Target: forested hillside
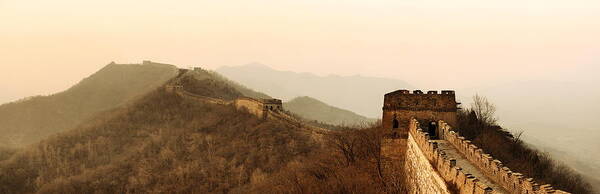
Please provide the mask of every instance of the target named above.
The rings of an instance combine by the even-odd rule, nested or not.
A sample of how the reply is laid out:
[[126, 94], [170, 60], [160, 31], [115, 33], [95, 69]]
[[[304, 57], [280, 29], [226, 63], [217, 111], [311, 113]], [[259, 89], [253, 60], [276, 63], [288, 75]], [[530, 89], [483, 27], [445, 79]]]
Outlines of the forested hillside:
[[17, 153], [11, 158], [0, 163], [0, 193], [48, 192], [57, 193], [80, 193], [167, 192], [216, 192], [220, 193], [233, 191], [241, 186], [264, 179], [268, 174], [276, 172], [293, 159], [308, 153], [320, 145], [312, 141], [306, 131], [293, 124], [271, 120], [260, 120], [248, 113], [238, 111], [232, 106], [205, 104], [181, 98], [177, 95], [158, 90], [146, 96], [135, 104], [102, 114], [93, 120], [78, 128], [58, 135]]
[[[132, 104], [103, 113], [75, 129], [61, 133], [15, 153], [8, 151], [9, 159], [0, 160], [0, 193], [123, 193], [127, 192], [146, 193], [176, 192], [181, 193], [256, 193], [274, 192], [278, 193], [297, 192], [305, 193], [318, 192], [378, 192], [402, 189], [399, 168], [393, 168], [379, 155], [380, 133], [375, 129], [341, 131], [317, 137], [305, 124], [273, 119], [262, 120], [244, 111], [236, 110], [233, 106], [209, 104], [181, 97], [158, 88]], [[201, 80], [187, 74], [180, 79], [185, 88], [193, 92], [200, 92], [211, 97], [232, 98], [242, 95], [223, 81], [208, 78]]]
[[66, 91], [48, 96], [37, 96], [16, 102], [0, 105], [0, 147], [18, 147], [36, 142], [58, 132], [69, 130], [98, 113], [120, 106], [131, 100], [159, 87], [171, 78], [177, 75], [177, 67], [170, 65], [150, 63], [152, 64], [139, 65], [135, 64], [129, 65], [110, 64]]

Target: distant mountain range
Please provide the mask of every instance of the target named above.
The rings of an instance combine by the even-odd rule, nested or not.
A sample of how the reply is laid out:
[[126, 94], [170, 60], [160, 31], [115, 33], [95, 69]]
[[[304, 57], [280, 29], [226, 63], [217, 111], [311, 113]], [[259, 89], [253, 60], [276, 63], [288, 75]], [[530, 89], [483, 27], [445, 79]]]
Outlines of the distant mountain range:
[[267, 93], [276, 98], [281, 98], [285, 100], [290, 100], [300, 96], [309, 96], [336, 107], [342, 107], [356, 113], [372, 118], [379, 118], [381, 115], [381, 109], [383, 102], [383, 95], [388, 92], [402, 88], [415, 88], [406, 82], [400, 80], [360, 76], [320, 76], [308, 73], [299, 73], [287, 71], [279, 71], [261, 64], [255, 63], [241, 66], [227, 66], [216, 69], [217, 72], [237, 82], [242, 83], [249, 87], [259, 91]]

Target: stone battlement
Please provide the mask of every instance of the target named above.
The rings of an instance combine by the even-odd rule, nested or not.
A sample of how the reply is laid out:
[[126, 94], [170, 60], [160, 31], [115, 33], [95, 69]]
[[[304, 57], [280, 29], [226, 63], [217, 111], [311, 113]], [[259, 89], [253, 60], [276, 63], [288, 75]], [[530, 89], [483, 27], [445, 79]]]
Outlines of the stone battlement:
[[282, 101], [278, 99], [256, 99], [248, 97], [240, 97], [232, 101], [228, 101], [220, 99], [204, 96], [197, 95], [189, 92], [185, 91], [182, 85], [165, 85], [165, 91], [175, 93], [181, 96], [186, 98], [190, 98], [201, 101], [214, 104], [221, 104], [225, 105], [232, 104], [238, 109], [246, 109], [250, 113], [255, 115], [260, 118], [266, 118], [269, 111], [283, 111]]
[[[447, 141], [451, 144], [474, 165], [476, 166], [488, 177], [508, 191], [512, 193], [568, 193], [563, 191], [553, 189], [551, 185], [538, 185], [532, 178], [528, 178], [517, 172], [512, 172], [509, 168], [504, 166], [501, 161], [497, 160], [467, 140], [456, 132], [451, 130], [451, 127], [443, 121], [439, 121], [438, 128], [440, 135], [440, 137]], [[411, 125], [417, 121], [411, 121]]]
[[[416, 95], [420, 95], [425, 94], [422, 90], [415, 90], [411, 92], [411, 91], [404, 89], [400, 90], [398, 90], [384, 95], [387, 95], [385, 96], [403, 95], [411, 94]], [[451, 90], [442, 90], [440, 94], [443, 95], [454, 95], [455, 93], [455, 91]], [[438, 93], [438, 91], [429, 90], [426, 94], [430, 95], [437, 95]]]
[[385, 129], [392, 129], [396, 131], [401, 128], [407, 126], [408, 122], [411, 118], [415, 118], [421, 121], [432, 121], [443, 120], [448, 122], [452, 125], [456, 125], [457, 118], [456, 113], [458, 109], [454, 91], [444, 90], [439, 93], [436, 91], [430, 91], [425, 94], [420, 90], [416, 90], [411, 93], [409, 90], [398, 90], [393, 92], [387, 93], [384, 97], [382, 124]]
[[411, 93], [407, 90], [398, 90], [393, 92], [385, 94], [384, 99], [384, 103], [383, 110], [408, 110], [410, 109], [418, 111], [426, 111], [428, 110], [442, 112], [456, 112], [457, 108], [457, 103], [455, 99], [455, 91], [446, 90], [442, 91], [439, 95], [437, 91], [429, 91], [425, 94], [420, 90], [416, 90]]
[[438, 149], [438, 143], [431, 140], [429, 134], [418, 127], [419, 123], [415, 119], [411, 119], [409, 126], [409, 131], [410, 135], [409, 140], [414, 140], [423, 154], [435, 168], [440, 177], [448, 184], [454, 185], [456, 189], [458, 189], [460, 194], [474, 194], [497, 193], [489, 186], [483, 183], [476, 177], [468, 173], [463, 172], [463, 169], [457, 165], [456, 159], [448, 157], [446, 153], [440, 149]]
[[241, 97], [235, 100], [234, 99], [234, 104], [238, 109], [243, 108], [247, 109], [250, 113], [257, 115], [260, 118], [266, 118], [268, 111], [282, 111], [283, 109], [282, 103], [281, 100], [275, 99], [256, 99], [248, 97]]

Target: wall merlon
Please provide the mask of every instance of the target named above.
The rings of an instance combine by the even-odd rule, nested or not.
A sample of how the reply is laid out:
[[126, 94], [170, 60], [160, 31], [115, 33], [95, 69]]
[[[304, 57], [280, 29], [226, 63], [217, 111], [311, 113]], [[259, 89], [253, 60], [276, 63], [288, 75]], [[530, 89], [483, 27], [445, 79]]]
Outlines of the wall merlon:
[[475, 185], [475, 189], [474, 193], [477, 194], [484, 194], [491, 193], [492, 190], [493, 192], [493, 189], [484, 184], [480, 182], [477, 182]]
[[440, 93], [445, 94], [455, 94], [455, 91], [451, 90], [442, 90], [442, 92]]
[[462, 170], [463, 169], [457, 168], [457, 176], [455, 180], [456, 180], [455, 184], [459, 190], [462, 190], [465, 184], [467, 177]]
[[478, 181], [476, 178], [471, 175], [468, 175], [466, 180], [465, 183], [465, 188], [463, 192], [460, 193], [474, 193], [475, 187], [475, 186]]

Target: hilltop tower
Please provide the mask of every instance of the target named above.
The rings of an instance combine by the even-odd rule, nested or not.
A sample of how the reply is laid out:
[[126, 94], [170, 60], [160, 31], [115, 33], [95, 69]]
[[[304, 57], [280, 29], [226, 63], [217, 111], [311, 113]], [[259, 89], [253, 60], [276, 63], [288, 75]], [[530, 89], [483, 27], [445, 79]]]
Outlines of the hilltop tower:
[[407, 129], [408, 123], [412, 117], [424, 123], [436, 122], [439, 120], [443, 120], [451, 126], [456, 126], [457, 118], [457, 104], [455, 97], [455, 92], [448, 90], [441, 91], [441, 95], [436, 91], [429, 91], [425, 94], [420, 90], [416, 90], [411, 93], [409, 90], [399, 90], [385, 94], [384, 99], [382, 122], [383, 128], [390, 131], [393, 136], [403, 139], [407, 138]]

